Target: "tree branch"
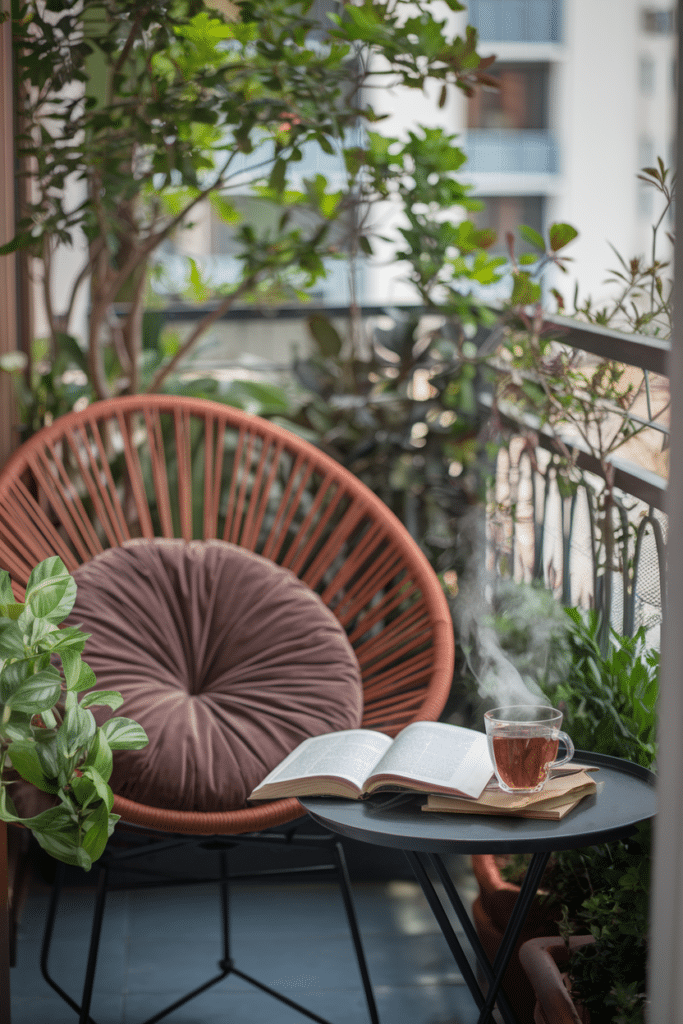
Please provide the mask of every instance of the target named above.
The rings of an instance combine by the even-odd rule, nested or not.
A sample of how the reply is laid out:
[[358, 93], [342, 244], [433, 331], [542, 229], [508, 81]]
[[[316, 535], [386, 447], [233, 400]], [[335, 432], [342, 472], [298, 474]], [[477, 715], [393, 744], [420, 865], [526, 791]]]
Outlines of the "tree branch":
[[256, 284], [259, 275], [256, 271], [246, 279], [212, 311], [204, 316], [196, 325], [194, 329], [169, 362], [163, 365], [156, 373], [147, 389], [147, 393], [155, 392], [193, 347], [201, 335], [215, 322], [227, 312], [238, 298], [249, 290]]

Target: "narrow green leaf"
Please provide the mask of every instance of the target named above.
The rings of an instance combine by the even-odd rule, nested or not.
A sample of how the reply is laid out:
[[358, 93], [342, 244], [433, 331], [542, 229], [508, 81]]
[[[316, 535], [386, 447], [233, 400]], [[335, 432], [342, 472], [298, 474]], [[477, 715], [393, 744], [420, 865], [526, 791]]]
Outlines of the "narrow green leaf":
[[72, 755], [81, 749], [89, 746], [95, 735], [97, 727], [94, 717], [90, 711], [77, 704], [72, 708], [67, 708], [62, 725], [59, 731], [60, 738], [64, 735], [66, 750]]
[[[94, 672], [90, 666], [82, 660], [79, 653], [75, 651], [68, 650], [62, 652], [62, 661], [64, 668], [68, 691], [76, 693], [92, 689], [96, 683], [96, 677]], [[69, 667], [67, 675], [67, 663]]]
[[284, 159], [278, 157], [275, 161], [269, 177], [269, 187], [278, 193], [282, 193], [285, 186], [287, 164]]
[[308, 318], [307, 324], [310, 332], [317, 344], [322, 355], [328, 358], [330, 357], [334, 358], [340, 354], [343, 343], [338, 331], [327, 317], [321, 314], [315, 314]]
[[113, 793], [107, 783], [94, 766], [89, 766], [83, 770], [83, 777], [90, 779], [95, 788], [98, 798], [101, 799], [109, 812], [113, 805]]
[[83, 768], [93, 766], [102, 778], [108, 783], [113, 769], [113, 758], [111, 748], [106, 737], [101, 728], [98, 729], [82, 766]]
[[58, 624], [62, 622], [73, 608], [77, 592], [75, 580], [68, 572], [61, 559], [55, 556], [41, 562], [32, 570], [26, 590], [25, 602], [34, 616], [47, 618], [51, 622]]
[[81, 867], [84, 871], [89, 871], [92, 865], [92, 859], [86, 851], [78, 845], [78, 830], [74, 824], [70, 829], [65, 825], [61, 831], [45, 832], [36, 827], [32, 830], [40, 846], [51, 856], [69, 865]]
[[24, 604], [13, 602], [0, 605], [0, 616], [14, 621], [18, 620], [25, 608]]
[[541, 289], [540, 285], [532, 281], [527, 273], [521, 272], [513, 275], [513, 288], [510, 301], [514, 305], [528, 305], [539, 301], [541, 294]]
[[15, 599], [11, 585], [11, 581], [9, 573], [5, 570], [0, 570], [0, 615], [7, 615], [2, 608], [6, 605], [11, 605], [15, 603]]
[[532, 245], [540, 251], [540, 253], [545, 253], [545, 243], [543, 238], [537, 231], [530, 227], [522, 224], [519, 228], [519, 233], [528, 243]]
[[0, 661], [9, 658], [23, 658], [25, 654], [22, 629], [14, 622], [8, 618], [4, 620], [0, 620]]
[[83, 848], [93, 862], [103, 854], [109, 837], [109, 808], [103, 803], [91, 813], [86, 820], [87, 829], [83, 841]]
[[30, 676], [12, 693], [7, 698], [5, 703], [15, 711], [21, 711], [31, 714], [36, 714], [46, 709], [51, 709], [58, 702], [61, 692], [61, 680], [56, 670], [47, 669]]

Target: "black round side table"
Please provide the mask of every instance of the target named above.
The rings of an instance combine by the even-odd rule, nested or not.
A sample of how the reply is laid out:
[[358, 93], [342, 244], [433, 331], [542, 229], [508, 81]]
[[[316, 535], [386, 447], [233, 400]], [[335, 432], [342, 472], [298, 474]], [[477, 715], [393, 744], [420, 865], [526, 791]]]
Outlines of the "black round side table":
[[[599, 784], [599, 793], [585, 798], [560, 821], [493, 816], [422, 812], [425, 797], [412, 794], [381, 793], [362, 801], [316, 797], [302, 798], [300, 802], [312, 818], [336, 833], [371, 844], [402, 849], [406, 855], [480, 1012], [479, 1024], [489, 1022], [496, 1002], [506, 1024], [516, 1024], [514, 1014], [499, 988], [551, 852], [609, 842], [630, 834], [638, 823], [655, 816], [655, 775], [646, 769], [618, 758], [576, 751], [575, 760], [600, 769], [594, 776]], [[529, 853], [533, 855], [495, 960], [490, 964], [467, 912], [442, 860], [443, 853]], [[443, 886], [446, 895], [461, 924], [489, 987], [484, 995], [428, 873], [430, 866]]]

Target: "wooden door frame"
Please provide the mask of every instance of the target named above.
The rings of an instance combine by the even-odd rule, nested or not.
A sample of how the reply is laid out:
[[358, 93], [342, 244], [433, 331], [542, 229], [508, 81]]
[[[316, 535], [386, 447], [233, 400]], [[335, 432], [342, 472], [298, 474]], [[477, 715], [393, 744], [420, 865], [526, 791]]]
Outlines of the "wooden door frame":
[[[15, 188], [14, 121], [12, 79], [12, 46], [10, 21], [0, 24], [0, 242], [7, 242], [14, 235], [15, 215]], [[0, 355], [16, 351], [18, 346], [17, 297], [17, 260], [15, 254], [0, 257]], [[13, 382], [8, 374], [0, 372], [0, 467], [5, 462], [18, 443], [17, 428], [17, 410]], [[0, 10], [6, 13], [9, 9], [9, 0], [0, 0]]]

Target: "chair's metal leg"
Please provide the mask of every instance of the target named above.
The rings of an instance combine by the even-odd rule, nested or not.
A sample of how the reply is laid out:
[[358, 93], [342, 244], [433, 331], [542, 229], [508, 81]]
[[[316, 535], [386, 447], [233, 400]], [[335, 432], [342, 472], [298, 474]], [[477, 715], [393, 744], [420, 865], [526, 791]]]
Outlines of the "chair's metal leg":
[[230, 930], [229, 907], [229, 883], [228, 858], [226, 850], [220, 850], [219, 855], [220, 904], [221, 916], [221, 927], [223, 955], [219, 965], [223, 970], [230, 970], [232, 966], [230, 951]]
[[[46, 918], [41, 957], [41, 971], [46, 981], [79, 1016], [79, 1024], [97, 1024], [89, 1014], [92, 997], [108, 882], [108, 868], [100, 867], [82, 1001], [81, 1006], [50, 977], [48, 963], [59, 899], [64, 881], [65, 867], [59, 863]], [[222, 949], [223, 958], [219, 963], [220, 973], [147, 1019], [143, 1024], [155, 1024], [169, 1014], [225, 978], [233, 974], [319, 1024], [330, 1024], [327, 1020], [281, 993], [236, 968], [231, 960], [229, 909], [229, 875], [227, 851], [221, 850], [219, 854], [219, 875]], [[379, 1024], [379, 1019], [351, 894], [350, 881], [341, 843], [337, 840], [331, 843], [325, 839], [324, 845], [332, 851], [334, 864], [327, 864], [327, 869], [336, 871], [365, 993], [371, 1024]]]
[[102, 864], [99, 869], [91, 935], [84, 984], [79, 1024], [88, 1024], [89, 1019], [89, 1013], [92, 997], [104, 912], [107, 891], [108, 875], [108, 868]]
[[333, 847], [337, 874], [357, 960], [372, 1024], [379, 1024], [379, 1018], [374, 995], [361, 938], [351, 892], [350, 880], [341, 842], [336, 840]]
[[188, 993], [152, 1016], [146, 1019], [142, 1024], [155, 1024], [172, 1012], [181, 1006], [195, 998], [213, 986], [221, 981], [232, 972], [228, 970], [225, 970]]
[[[81, 1007], [51, 976], [49, 972], [49, 958], [59, 899], [64, 882], [65, 874], [65, 864], [57, 862], [55, 878], [53, 884], [45, 924], [41, 949], [40, 966], [42, 976], [54, 991], [73, 1009], [76, 1014], [81, 1015]], [[86, 1019], [87, 1024], [95, 1024], [94, 1020], [89, 1015]]]

